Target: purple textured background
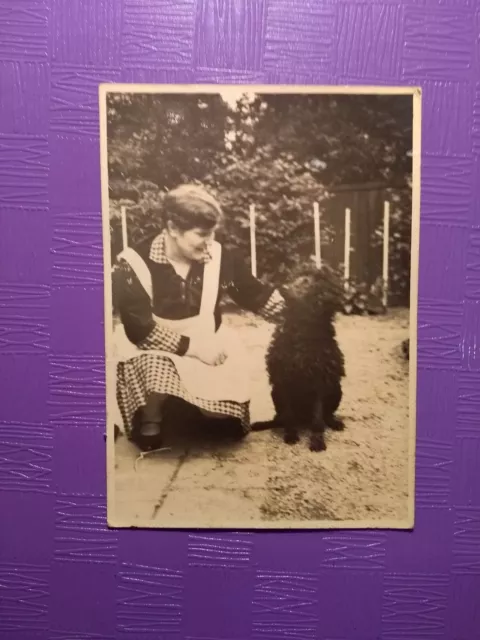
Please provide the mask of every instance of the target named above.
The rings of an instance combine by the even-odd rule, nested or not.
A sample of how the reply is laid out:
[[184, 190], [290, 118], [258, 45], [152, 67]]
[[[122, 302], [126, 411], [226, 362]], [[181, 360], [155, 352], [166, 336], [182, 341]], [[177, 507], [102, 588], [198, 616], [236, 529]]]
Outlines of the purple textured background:
[[[0, 0], [0, 357], [2, 376], [0, 416], [0, 638], [28, 640], [158, 639], [225, 640], [242, 639], [399, 640], [480, 638], [480, 163], [480, 5], [474, 0], [386, 0], [377, 2], [313, 0]], [[100, 191], [97, 86], [103, 81], [144, 82], [214, 82], [421, 85], [424, 92], [419, 331], [417, 510], [415, 532], [216, 533], [108, 531], [105, 526], [104, 359]]]

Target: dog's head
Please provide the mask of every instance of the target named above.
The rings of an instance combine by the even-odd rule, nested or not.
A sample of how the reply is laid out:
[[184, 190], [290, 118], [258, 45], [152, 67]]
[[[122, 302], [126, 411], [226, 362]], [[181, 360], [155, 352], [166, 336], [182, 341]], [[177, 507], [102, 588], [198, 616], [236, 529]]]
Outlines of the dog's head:
[[343, 309], [344, 299], [344, 291], [340, 281], [336, 275], [329, 267], [325, 266], [319, 268], [306, 264], [298, 267], [292, 275], [292, 279], [285, 291], [286, 297], [292, 305], [299, 306], [308, 306], [312, 312], [321, 313], [329, 315], [333, 315]]

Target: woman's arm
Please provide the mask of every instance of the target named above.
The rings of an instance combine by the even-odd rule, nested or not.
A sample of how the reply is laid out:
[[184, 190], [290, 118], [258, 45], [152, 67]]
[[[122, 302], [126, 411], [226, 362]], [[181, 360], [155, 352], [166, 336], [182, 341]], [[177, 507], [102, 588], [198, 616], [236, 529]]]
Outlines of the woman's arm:
[[266, 303], [259, 309], [257, 313], [266, 320], [275, 322], [279, 320], [282, 316], [285, 306], [285, 300], [284, 298], [278, 289], [275, 289], [270, 296]]
[[154, 320], [151, 300], [132, 269], [126, 261], [120, 260], [114, 267], [112, 278], [112, 289], [114, 304], [118, 311], [128, 339], [138, 347], [143, 350], [159, 349], [180, 355], [185, 355], [189, 347], [189, 338], [165, 327], [159, 327]]
[[234, 302], [243, 309], [254, 312], [269, 321], [275, 321], [280, 318], [285, 305], [285, 301], [279, 290], [269, 285], [263, 283], [253, 276], [248, 266], [243, 259], [237, 254], [232, 252], [228, 254], [226, 269], [226, 275], [229, 282], [228, 293]]

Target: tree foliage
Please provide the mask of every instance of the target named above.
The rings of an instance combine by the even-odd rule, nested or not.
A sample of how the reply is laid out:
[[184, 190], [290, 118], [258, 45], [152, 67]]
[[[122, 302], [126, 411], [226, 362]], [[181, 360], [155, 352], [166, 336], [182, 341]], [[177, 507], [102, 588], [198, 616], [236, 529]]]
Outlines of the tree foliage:
[[225, 150], [225, 132], [227, 125], [228, 107], [219, 95], [189, 94], [182, 95], [174, 94], [113, 94], [109, 95], [108, 112], [108, 147], [109, 171], [113, 196], [120, 190], [141, 180], [153, 182], [162, 190], [170, 189], [184, 181], [201, 180], [206, 173], [214, 169], [219, 158]]
[[412, 98], [408, 96], [376, 95], [352, 95], [264, 94], [257, 97], [251, 106], [257, 120], [254, 145], [271, 144], [273, 153], [290, 152], [300, 162], [308, 166], [315, 178], [329, 187], [354, 183], [379, 182], [404, 186], [411, 171], [412, 117]]
[[314, 250], [312, 231], [312, 205], [314, 201], [323, 202], [327, 196], [324, 187], [289, 154], [281, 153], [273, 157], [270, 146], [266, 145], [248, 157], [238, 159], [233, 153], [228, 163], [205, 177], [204, 183], [217, 195], [227, 213], [221, 238], [227, 246], [241, 248], [247, 257], [250, 252], [250, 205], [255, 206], [257, 261], [259, 274], [276, 284], [281, 284], [299, 261], [309, 260]]

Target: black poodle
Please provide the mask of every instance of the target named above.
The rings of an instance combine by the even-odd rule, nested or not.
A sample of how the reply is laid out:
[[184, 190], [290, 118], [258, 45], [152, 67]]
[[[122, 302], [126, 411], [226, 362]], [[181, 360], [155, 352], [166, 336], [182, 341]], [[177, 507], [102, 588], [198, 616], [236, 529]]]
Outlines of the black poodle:
[[343, 289], [332, 271], [325, 267], [319, 269], [305, 265], [297, 271], [291, 285], [285, 290], [286, 305], [283, 317], [276, 327], [267, 354], [266, 362], [276, 414], [273, 421], [253, 424], [251, 430], [258, 431], [278, 426], [284, 428], [284, 441], [290, 444], [298, 442], [300, 428], [307, 427], [311, 429], [310, 450], [315, 451], [326, 450], [324, 432], [326, 427], [336, 430], [343, 430], [344, 423], [334, 415], [341, 401], [342, 395], [341, 379], [345, 376], [344, 357], [337, 343], [334, 324], [335, 314], [343, 309]]

